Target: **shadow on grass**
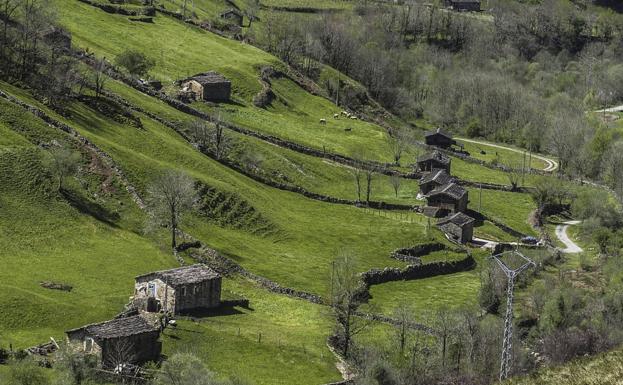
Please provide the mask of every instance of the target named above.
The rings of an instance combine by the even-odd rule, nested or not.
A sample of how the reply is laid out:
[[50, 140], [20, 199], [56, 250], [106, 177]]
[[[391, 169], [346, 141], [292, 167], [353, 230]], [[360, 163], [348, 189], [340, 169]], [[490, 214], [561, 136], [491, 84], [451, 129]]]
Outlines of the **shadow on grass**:
[[[182, 316], [188, 317], [195, 320], [199, 320], [202, 318], [207, 318], [233, 315], [244, 314], [244, 313], [233, 306], [228, 305], [224, 305], [217, 308], [208, 309], [202, 308], [194, 309], [186, 311], [180, 314]], [[254, 309], [249, 308], [247, 308], [252, 311]]]
[[113, 227], [118, 227], [115, 222], [121, 218], [118, 213], [111, 212], [106, 208], [97, 203], [90, 200], [73, 191], [62, 189], [61, 194], [69, 204], [83, 214], [89, 215], [96, 219]]

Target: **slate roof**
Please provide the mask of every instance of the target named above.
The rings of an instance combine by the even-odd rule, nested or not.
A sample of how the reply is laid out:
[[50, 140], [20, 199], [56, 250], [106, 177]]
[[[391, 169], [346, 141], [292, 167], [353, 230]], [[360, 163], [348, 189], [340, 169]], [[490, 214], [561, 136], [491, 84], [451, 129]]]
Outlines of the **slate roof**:
[[417, 159], [417, 163], [420, 163], [425, 162], [431, 160], [435, 160], [441, 163], [445, 164], [449, 164], [450, 162], [450, 158], [444, 154], [439, 151], [435, 150], [435, 151], [430, 152], [423, 155]]
[[453, 182], [451, 182], [444, 185], [438, 187], [431, 191], [427, 196], [430, 197], [437, 195], [446, 195], [458, 200], [462, 198], [467, 192], [464, 188]]
[[233, 14], [240, 17], [243, 17], [243, 14], [238, 10], [234, 8], [231, 8], [220, 13], [220, 17], [223, 17], [229, 14]]
[[456, 213], [451, 215], [438, 221], [437, 226], [441, 226], [452, 223], [460, 227], [462, 227], [475, 221], [475, 219], [461, 212]]
[[85, 330], [86, 334], [101, 339], [110, 339], [123, 337], [127, 337], [140, 334], [159, 331], [160, 327], [156, 314], [140, 314], [134, 316], [110, 320], [100, 323], [87, 325], [76, 329], [69, 330], [65, 333], [70, 333], [82, 330]]
[[452, 177], [451, 176], [447, 174], [445, 170], [434, 170], [426, 175], [420, 180], [420, 184], [424, 184], [432, 182], [435, 182], [441, 185], [447, 184], [448, 183], [452, 181]]
[[231, 83], [229, 80], [219, 73], [214, 71], [208, 71], [210, 72], [202, 73], [198, 74], [184, 80], [183, 81], [195, 80], [202, 85], [205, 85], [221, 83]]
[[440, 128], [438, 128], [434, 131], [429, 131], [425, 132], [425, 137], [433, 136], [435, 135], [439, 135], [444, 136], [450, 139], [452, 139], [452, 134], [449, 133], [445, 131]]
[[157, 278], [170, 285], [173, 286], [196, 283], [221, 277], [221, 275], [212, 269], [202, 264], [197, 264], [168, 270], [154, 272], [135, 277], [137, 280], [142, 279], [146, 279], [148, 280]]

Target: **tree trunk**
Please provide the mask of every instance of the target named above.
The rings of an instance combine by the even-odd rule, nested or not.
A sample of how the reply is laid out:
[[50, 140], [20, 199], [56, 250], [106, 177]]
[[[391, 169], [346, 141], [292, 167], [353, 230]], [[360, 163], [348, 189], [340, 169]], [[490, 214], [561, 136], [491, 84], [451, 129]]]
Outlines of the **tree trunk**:
[[176, 248], [176, 231], [177, 225], [175, 217], [175, 210], [176, 212], [175, 206], [171, 206], [171, 241], [172, 249], [175, 250]]

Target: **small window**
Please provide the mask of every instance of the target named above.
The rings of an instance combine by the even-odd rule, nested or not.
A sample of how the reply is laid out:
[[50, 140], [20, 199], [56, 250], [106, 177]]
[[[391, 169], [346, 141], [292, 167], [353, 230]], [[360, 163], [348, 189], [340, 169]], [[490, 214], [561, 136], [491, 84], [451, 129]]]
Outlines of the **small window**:
[[198, 285], [194, 286], [194, 294], [195, 294], [199, 293], [200, 289], [200, 287], [201, 286]]
[[182, 290], [182, 296], [186, 296], [187, 293], [186, 288], [187, 287], [183, 287]]

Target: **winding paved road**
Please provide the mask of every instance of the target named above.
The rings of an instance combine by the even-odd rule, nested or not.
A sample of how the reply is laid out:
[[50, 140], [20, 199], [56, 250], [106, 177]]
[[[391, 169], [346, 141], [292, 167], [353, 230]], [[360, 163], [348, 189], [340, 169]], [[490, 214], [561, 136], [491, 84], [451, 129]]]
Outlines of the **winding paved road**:
[[[522, 154], [526, 151], [523, 150], [491, 143], [483, 141], [476, 140], [457, 137], [456, 140], [492, 147], [511, 151]], [[532, 153], [532, 157], [539, 159], [547, 163], [547, 167], [542, 171], [552, 172], [558, 169], [558, 162], [552, 159], [536, 154]]]
[[565, 249], [561, 249], [563, 253], [578, 253], [583, 252], [583, 249], [576, 244], [568, 237], [567, 232], [567, 228], [571, 225], [576, 225], [580, 223], [580, 221], [568, 221], [556, 227], [556, 235], [561, 242], [565, 244]]

